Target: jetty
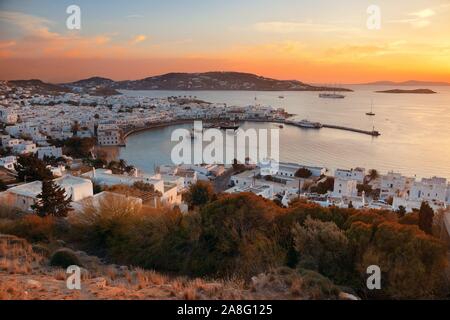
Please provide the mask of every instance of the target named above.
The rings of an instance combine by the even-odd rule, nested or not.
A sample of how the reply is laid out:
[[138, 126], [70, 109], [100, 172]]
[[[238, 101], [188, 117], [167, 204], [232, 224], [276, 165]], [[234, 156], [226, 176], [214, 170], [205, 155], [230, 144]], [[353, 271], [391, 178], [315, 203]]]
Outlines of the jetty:
[[343, 126], [327, 124], [322, 124], [323, 129], [324, 128], [328, 128], [342, 130], [348, 131], [365, 134], [377, 137], [378, 136], [382, 135], [381, 134], [380, 132], [374, 129], [372, 130], [365, 130], [347, 127]]

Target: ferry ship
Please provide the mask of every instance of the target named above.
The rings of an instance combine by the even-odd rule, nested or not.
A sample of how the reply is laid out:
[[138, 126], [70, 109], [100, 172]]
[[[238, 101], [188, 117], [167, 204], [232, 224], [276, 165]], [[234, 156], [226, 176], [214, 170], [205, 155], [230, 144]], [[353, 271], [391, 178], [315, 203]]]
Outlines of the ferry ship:
[[333, 93], [323, 93], [319, 94], [319, 97], [322, 98], [339, 99], [345, 98], [345, 95]]
[[293, 121], [292, 123], [297, 126], [300, 127], [305, 128], [309, 128], [318, 129], [322, 128], [323, 125], [321, 123], [317, 122], [312, 122], [308, 120], [304, 119], [300, 121]]
[[218, 125], [218, 127], [222, 130], [230, 129], [235, 130], [239, 129], [239, 124], [232, 122], [223, 122]]

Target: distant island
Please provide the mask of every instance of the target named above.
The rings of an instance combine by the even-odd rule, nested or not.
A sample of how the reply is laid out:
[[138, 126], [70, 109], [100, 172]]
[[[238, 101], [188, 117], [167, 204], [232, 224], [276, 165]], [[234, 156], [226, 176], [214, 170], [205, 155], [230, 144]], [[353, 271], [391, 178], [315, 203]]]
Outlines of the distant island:
[[392, 89], [392, 90], [374, 91], [377, 93], [385, 93], [404, 94], [435, 94], [436, 92], [432, 90], [428, 89], [415, 89], [411, 90], [397, 89]]
[[357, 84], [360, 85], [371, 85], [390, 86], [441, 86], [450, 86], [450, 83], [446, 82], [442, 82], [424, 81], [410, 80], [408, 81], [401, 82], [385, 81], [379, 81], [367, 83]]

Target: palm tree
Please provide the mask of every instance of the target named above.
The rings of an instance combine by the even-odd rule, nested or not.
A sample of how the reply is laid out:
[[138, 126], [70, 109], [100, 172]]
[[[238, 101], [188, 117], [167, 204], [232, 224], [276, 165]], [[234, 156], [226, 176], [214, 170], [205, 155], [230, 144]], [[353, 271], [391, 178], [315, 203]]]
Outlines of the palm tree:
[[370, 180], [368, 181], [371, 181], [377, 179], [379, 176], [379, 174], [377, 170], [375, 169], [371, 169], [370, 171], [369, 169], [369, 173], [368, 175]]

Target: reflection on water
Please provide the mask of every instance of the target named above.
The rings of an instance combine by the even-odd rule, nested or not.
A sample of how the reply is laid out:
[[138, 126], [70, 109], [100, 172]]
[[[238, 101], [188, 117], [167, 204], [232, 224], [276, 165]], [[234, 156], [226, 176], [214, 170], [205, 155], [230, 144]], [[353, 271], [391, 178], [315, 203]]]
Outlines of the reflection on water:
[[[128, 95], [166, 96], [195, 94], [198, 98], [214, 102], [224, 102], [230, 105], [246, 105], [255, 103], [255, 94], [259, 103], [284, 108], [289, 112], [296, 114], [300, 117], [329, 124], [335, 124], [370, 130], [373, 126], [383, 134], [376, 138], [361, 134], [330, 129], [310, 130], [287, 126], [280, 130], [280, 160], [295, 162], [311, 165], [323, 165], [330, 169], [363, 166], [367, 168], [375, 168], [382, 171], [395, 170], [408, 175], [415, 175], [419, 177], [437, 175], [450, 178], [450, 87], [430, 87], [439, 94], [432, 95], [390, 94], [373, 93], [377, 90], [383, 90], [384, 87], [355, 86], [355, 92], [345, 94], [347, 98], [338, 100], [320, 99], [315, 92], [266, 92], [206, 91], [194, 92], [152, 91], [125, 91]], [[128, 138], [126, 148], [121, 148], [120, 157], [135, 165], [145, 171], [152, 172], [154, 165], [171, 163], [170, 154], [174, 144], [169, 141], [174, 127], [166, 127], [138, 133]], [[246, 123], [243, 128], [273, 128], [274, 124]], [[376, 117], [369, 117], [364, 114], [370, 110], [370, 104], [373, 99]], [[285, 98], [277, 99], [281, 93]], [[189, 130], [191, 125], [184, 125]]]

